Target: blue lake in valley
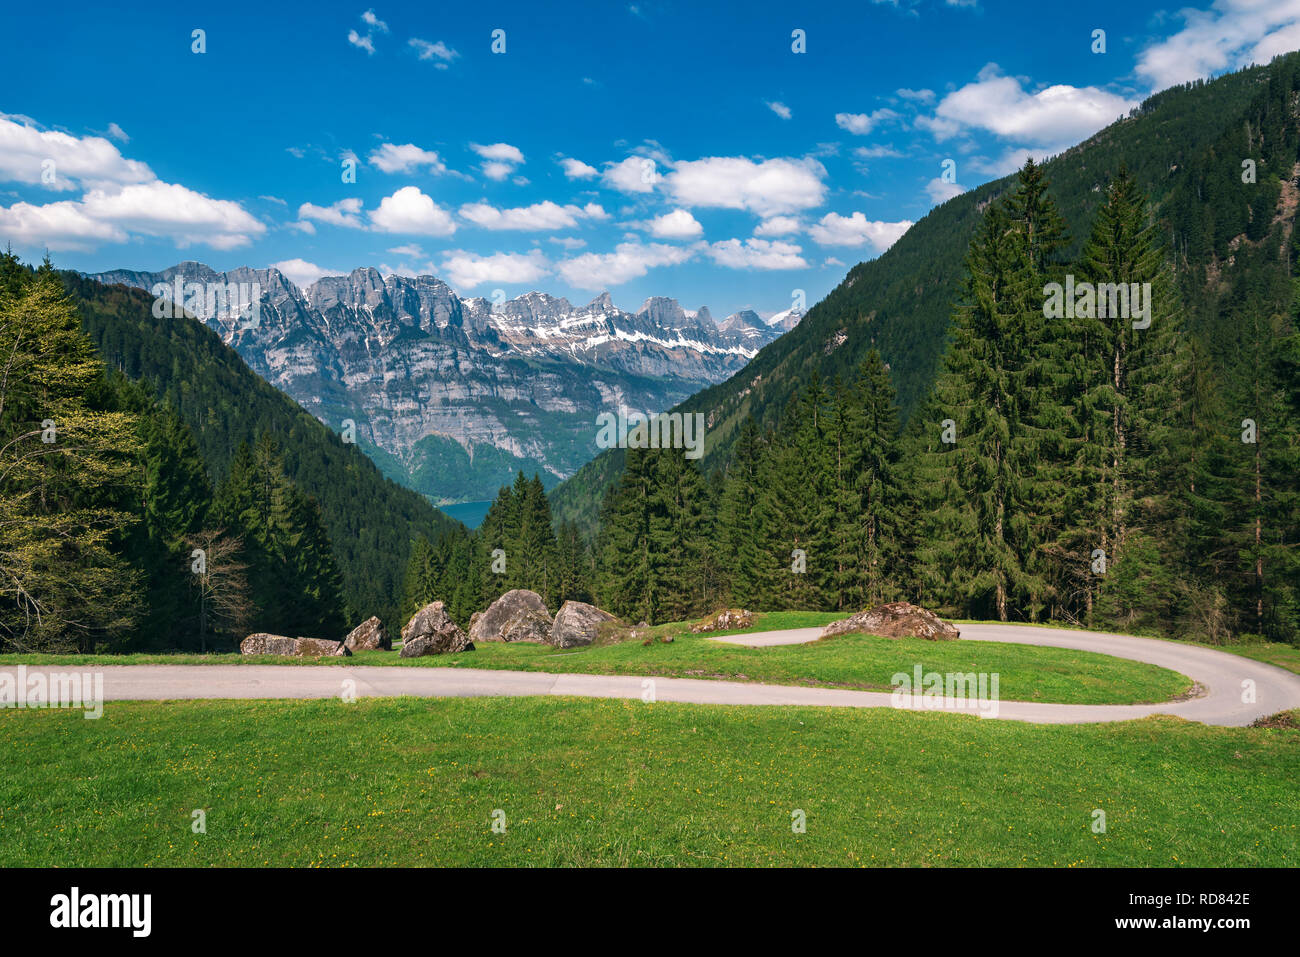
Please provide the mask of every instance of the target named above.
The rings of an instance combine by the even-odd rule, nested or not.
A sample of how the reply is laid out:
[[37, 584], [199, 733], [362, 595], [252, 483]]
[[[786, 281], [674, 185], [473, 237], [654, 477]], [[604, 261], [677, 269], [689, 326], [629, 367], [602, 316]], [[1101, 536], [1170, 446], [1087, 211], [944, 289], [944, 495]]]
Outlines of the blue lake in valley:
[[491, 500], [487, 500], [438, 506], [439, 509], [450, 517], [461, 522], [471, 529], [476, 529], [485, 517], [492, 503]]

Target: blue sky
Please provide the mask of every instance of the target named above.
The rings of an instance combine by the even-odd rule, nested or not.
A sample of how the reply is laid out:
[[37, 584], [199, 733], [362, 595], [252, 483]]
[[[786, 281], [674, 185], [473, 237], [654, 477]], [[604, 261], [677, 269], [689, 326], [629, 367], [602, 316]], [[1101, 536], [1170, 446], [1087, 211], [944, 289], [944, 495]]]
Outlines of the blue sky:
[[[55, 21], [41, 4], [10, 5], [0, 43], [0, 239], [31, 260], [48, 248], [58, 266], [90, 271], [120, 267], [153, 270], [194, 258], [220, 269], [277, 264], [298, 283], [361, 266], [444, 278], [463, 295], [520, 294], [534, 288], [584, 303], [607, 288], [618, 305], [634, 310], [649, 295], [666, 295], [721, 316], [745, 307], [767, 315], [790, 307], [795, 289], [815, 303], [857, 262], [877, 255], [939, 201], [1088, 136], [1156, 90], [1300, 48], [1300, 0], [1202, 0], [1185, 8], [1133, 2], [861, 2], [837, 4], [658, 2], [484, 3], [454, 5], [323, 3], [299, 10], [249, 3], [61, 7]], [[193, 53], [195, 29], [205, 30], [206, 53]], [[505, 53], [493, 53], [493, 31], [504, 30]], [[794, 30], [804, 31], [807, 52], [794, 53]], [[1105, 52], [1093, 52], [1095, 30], [1105, 30]], [[346, 160], [355, 159], [355, 182], [343, 182]], [[945, 159], [951, 161], [957, 183], [943, 182]]]

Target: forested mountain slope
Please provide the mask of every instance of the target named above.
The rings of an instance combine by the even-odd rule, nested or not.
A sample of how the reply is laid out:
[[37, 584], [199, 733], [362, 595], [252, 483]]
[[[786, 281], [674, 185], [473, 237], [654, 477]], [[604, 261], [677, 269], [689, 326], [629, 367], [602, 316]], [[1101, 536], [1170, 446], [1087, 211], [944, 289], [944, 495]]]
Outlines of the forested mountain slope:
[[[1109, 180], [1124, 165], [1154, 204], [1167, 252], [1178, 251], [1179, 279], [1194, 315], [1188, 324], [1221, 355], [1228, 349], [1232, 323], [1220, 315], [1221, 295], [1205, 296], [1206, 269], [1217, 274], [1236, 235], [1256, 241], [1267, 226], [1293, 162], [1270, 152], [1279, 141], [1262, 133], [1272, 84], [1289, 88], [1298, 57], [1293, 53], [1264, 66], [1163, 91], [1090, 139], [1042, 165], [1068, 229], [1067, 258], [1076, 255]], [[879, 258], [855, 266], [840, 285], [809, 311], [797, 328], [765, 348], [741, 371], [724, 383], [699, 392], [676, 408], [707, 415], [706, 468], [718, 468], [729, 460], [742, 423], [752, 415], [762, 430], [774, 427], [810, 372], [818, 371], [825, 382], [850, 378], [871, 349], [877, 349], [890, 370], [904, 422], [926, 396], [947, 342], [952, 310], [959, 293], [965, 254], [989, 201], [1009, 191], [1015, 176], [1008, 176], [958, 196], [931, 211]], [[604, 491], [621, 473], [625, 453], [617, 448], [603, 453], [551, 493], [556, 516], [593, 530]], [[1242, 159], [1256, 157], [1256, 183], [1241, 183]]]
[[412, 542], [420, 535], [433, 537], [459, 526], [416, 493], [386, 478], [356, 445], [349, 445], [290, 398], [252, 372], [240, 357], [210, 329], [189, 317], [155, 318], [152, 313], [153, 298], [145, 290], [103, 284], [71, 273], [62, 273], [65, 286], [76, 302], [86, 331], [107, 366], [143, 383], [154, 398], [167, 401], [192, 433], [213, 486], [224, 480], [242, 443], [254, 447], [264, 433], [276, 441], [288, 481], [317, 500], [342, 581], [343, 599], [353, 615], [377, 614], [394, 623]]

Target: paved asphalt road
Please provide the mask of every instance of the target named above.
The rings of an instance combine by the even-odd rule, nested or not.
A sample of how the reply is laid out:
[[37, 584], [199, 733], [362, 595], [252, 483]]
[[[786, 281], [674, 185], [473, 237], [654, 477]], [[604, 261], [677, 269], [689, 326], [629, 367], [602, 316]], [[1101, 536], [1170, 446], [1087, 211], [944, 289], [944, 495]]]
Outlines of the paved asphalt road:
[[[265, 699], [334, 697], [350, 689], [357, 697], [406, 695], [435, 697], [548, 695], [643, 699], [671, 702], [742, 705], [797, 705], [850, 707], [891, 707], [890, 693], [707, 680], [540, 673], [498, 670], [407, 667], [254, 665], [139, 665], [96, 668], [103, 676], [105, 700], [160, 700], [214, 698]], [[999, 701], [995, 717], [1039, 723], [1081, 723], [1126, 720], [1163, 713], [1215, 725], [1243, 726], [1259, 717], [1300, 706], [1300, 675], [1231, 654], [1172, 642], [1097, 633], [1010, 625], [961, 625], [962, 640], [1009, 642], [1079, 649], [1153, 663], [1182, 673], [1197, 682], [1206, 692], [1187, 701], [1147, 705], [1076, 705]], [[761, 633], [718, 639], [751, 646], [800, 643], [815, 640], [818, 628]], [[92, 670], [28, 666], [27, 673]], [[944, 704], [942, 709], [978, 713], [975, 708]], [[1254, 701], [1249, 701], [1243, 682], [1254, 682]], [[0, 673], [17, 671], [8, 665]]]

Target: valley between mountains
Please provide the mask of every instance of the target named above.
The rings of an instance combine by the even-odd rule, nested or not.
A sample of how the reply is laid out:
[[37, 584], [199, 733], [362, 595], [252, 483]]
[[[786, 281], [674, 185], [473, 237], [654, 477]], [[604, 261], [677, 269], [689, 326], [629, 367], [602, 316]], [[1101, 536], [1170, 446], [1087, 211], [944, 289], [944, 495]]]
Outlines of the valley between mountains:
[[667, 410], [702, 389], [729, 379], [764, 347], [797, 324], [802, 314], [793, 308], [764, 319], [748, 309], [716, 322], [706, 306], [690, 312], [672, 298], [652, 297], [634, 313], [617, 308], [608, 292], [581, 306], [537, 291], [514, 298], [461, 298], [444, 282], [431, 276], [382, 275], [372, 267], [323, 278], [301, 290], [276, 268], [216, 271], [201, 263], [185, 262], [157, 273], [117, 270], [88, 277], [101, 282], [157, 291], [158, 298], [174, 299], [177, 280], [207, 290], [237, 284], [259, 292], [255, 322], [236, 303], [205, 294], [185, 299], [184, 309], [220, 335], [252, 369], [340, 434], [352, 422], [357, 443], [388, 476], [441, 504], [490, 499], [520, 471], [539, 474], [548, 489], [597, 455], [595, 418], [600, 412]]

